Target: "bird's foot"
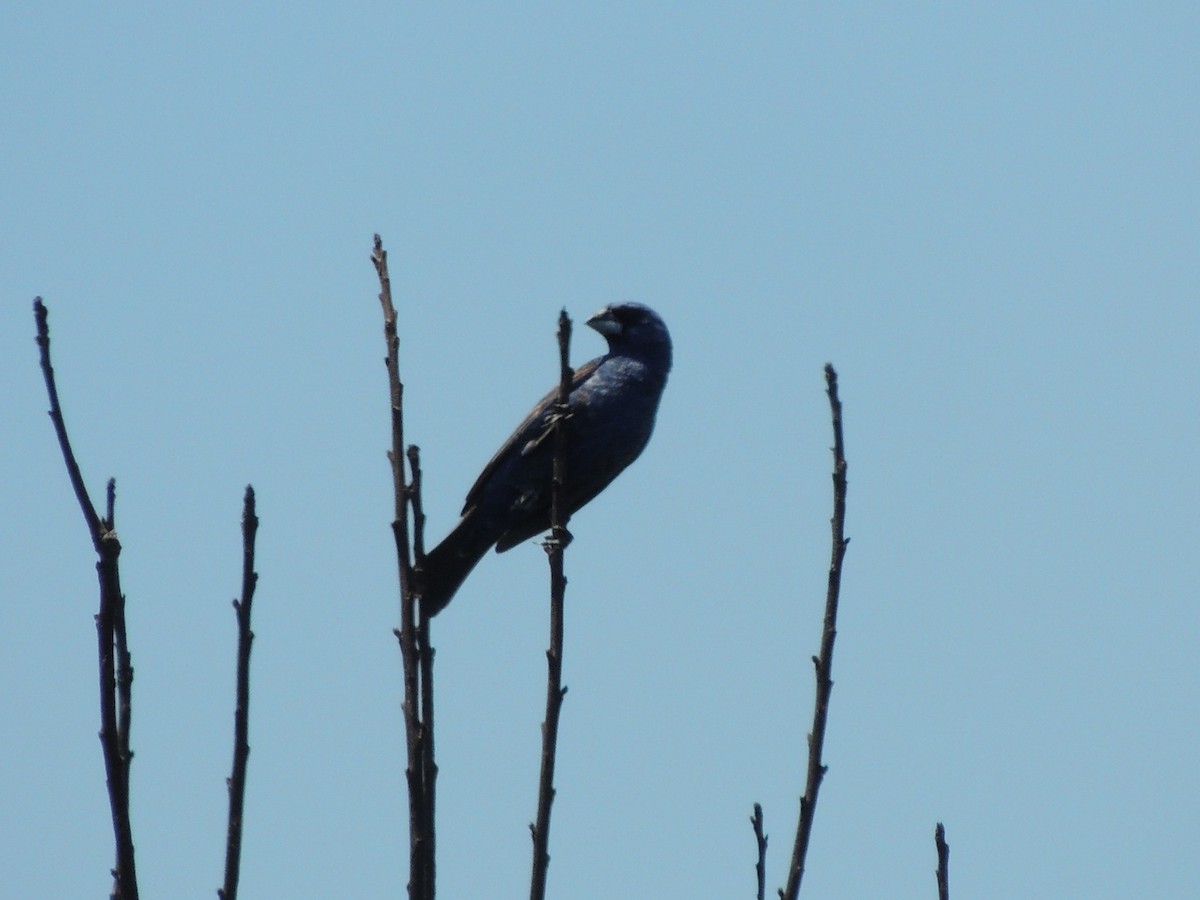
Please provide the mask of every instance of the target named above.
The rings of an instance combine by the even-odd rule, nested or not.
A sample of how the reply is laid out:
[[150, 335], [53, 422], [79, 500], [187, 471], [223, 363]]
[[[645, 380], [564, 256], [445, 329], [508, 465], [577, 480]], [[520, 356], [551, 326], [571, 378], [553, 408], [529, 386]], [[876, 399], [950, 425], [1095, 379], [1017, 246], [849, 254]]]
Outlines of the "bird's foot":
[[563, 550], [574, 540], [573, 535], [568, 531], [566, 527], [558, 527], [552, 529], [542, 543], [543, 548], [549, 553], [556, 549]]

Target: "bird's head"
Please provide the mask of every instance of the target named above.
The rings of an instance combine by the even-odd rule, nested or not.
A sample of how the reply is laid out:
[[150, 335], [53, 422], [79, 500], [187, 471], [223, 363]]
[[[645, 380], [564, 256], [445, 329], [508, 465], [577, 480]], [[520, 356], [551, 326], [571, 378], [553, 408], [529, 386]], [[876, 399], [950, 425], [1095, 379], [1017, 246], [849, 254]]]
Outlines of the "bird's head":
[[655, 312], [645, 305], [634, 302], [607, 305], [589, 318], [586, 324], [604, 336], [612, 353], [633, 353], [665, 357], [668, 367], [671, 359], [671, 340], [664, 322]]

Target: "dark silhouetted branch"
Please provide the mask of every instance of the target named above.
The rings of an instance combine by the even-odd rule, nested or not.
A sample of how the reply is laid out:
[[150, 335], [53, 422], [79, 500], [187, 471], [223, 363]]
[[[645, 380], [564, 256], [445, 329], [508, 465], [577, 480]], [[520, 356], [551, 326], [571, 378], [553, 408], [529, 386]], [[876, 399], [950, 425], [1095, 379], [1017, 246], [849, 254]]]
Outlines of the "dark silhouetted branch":
[[250, 749], [248, 741], [249, 669], [251, 651], [254, 635], [251, 629], [251, 608], [258, 576], [254, 569], [256, 535], [259, 521], [256, 515], [255, 493], [251, 485], [245, 489], [242, 521], [243, 543], [243, 559], [241, 597], [233, 601], [238, 630], [234, 753], [231, 774], [227, 784], [229, 795], [229, 806], [224, 884], [217, 894], [221, 900], [236, 900], [240, 873], [240, 859], [244, 818], [244, 802], [246, 770]]
[[554, 454], [551, 497], [551, 533], [544, 546], [548, 554], [551, 577], [550, 644], [547, 652], [548, 674], [545, 718], [542, 727], [542, 749], [536, 822], [530, 825], [533, 844], [531, 900], [544, 900], [549, 858], [548, 848], [551, 808], [555, 793], [554, 775], [559, 716], [566, 688], [562, 687], [563, 628], [566, 581], [562, 554], [572, 538], [567, 529], [569, 515], [563, 505], [563, 492], [566, 476], [566, 445], [570, 411], [569, 403], [573, 372], [569, 362], [571, 321], [563, 309], [559, 315], [558, 340], [560, 359], [560, 380], [554, 429]]
[[[130, 779], [130, 770], [133, 752], [130, 746], [132, 711], [132, 684], [134, 675], [131, 657], [128, 647], [125, 611], [125, 597], [120, 588], [116, 555], [121, 551], [115, 533], [115, 508], [116, 488], [115, 479], [109, 478], [106, 489], [106, 516], [102, 523], [111, 536], [111, 541], [116, 544], [109, 577], [113, 580], [108, 593], [115, 601], [111, 607], [111, 629], [112, 645], [115, 652], [115, 676], [117, 719], [117, 754], [122, 770], [120, 783], [123, 794], [118, 804], [127, 811], [125, 818], [128, 823]], [[132, 857], [132, 835], [130, 834], [130, 851]], [[107, 635], [102, 639], [107, 644]]]
[[938, 864], [936, 872], [939, 900], [949, 900], [948, 874], [949, 852], [949, 847], [945, 839], [945, 832], [943, 824], [938, 822], [935, 829], [935, 842], [937, 850]]
[[765, 862], [768, 840], [764, 831], [763, 812], [760, 803], [755, 803], [753, 809], [753, 815], [750, 819], [756, 840], [757, 850], [756, 874], [757, 880], [757, 900], [765, 900]]
[[424, 536], [425, 518], [421, 493], [422, 487], [422, 476], [420, 464], [420, 448], [415, 445], [410, 445], [407, 449], [407, 456], [411, 473], [411, 484], [408, 492], [410, 499], [413, 518], [413, 547], [415, 563], [419, 568], [425, 557]]
[[402, 652], [407, 763], [406, 774], [409, 798], [410, 830], [410, 877], [408, 887], [410, 900], [431, 900], [435, 895], [433, 780], [436, 770], [432, 755], [432, 737], [422, 698], [428, 696], [432, 708], [432, 650], [430, 646], [428, 616], [423, 613], [418, 624], [416, 585], [408, 537], [408, 506], [415, 492], [406, 485], [403, 422], [403, 385], [400, 379], [398, 358], [399, 342], [386, 253], [379, 235], [375, 235], [372, 261], [379, 279], [387, 354], [385, 360], [390, 391], [392, 442], [388, 455], [392, 468], [394, 485], [394, 518], [392, 526], [397, 555], [401, 600], [401, 627], [395, 632]]
[[816, 693], [812, 729], [808, 737], [808, 763], [805, 792], [801, 799], [799, 819], [786, 887], [779, 892], [782, 900], [794, 900], [799, 894], [820, 786], [826, 770], [822, 755], [832, 683], [831, 674], [842, 565], [848, 541], [844, 535], [847, 466], [844, 453], [841, 404], [838, 396], [836, 371], [828, 363], [824, 369], [831, 409], [834, 438], [834, 466], [832, 475], [834, 490], [834, 511], [832, 519], [832, 546], [822, 638], [819, 655], [813, 658], [816, 678]]
[[[106, 528], [98, 516], [84, 483], [66, 431], [50, 357], [50, 342], [48, 324], [48, 310], [40, 297], [34, 299], [34, 308], [37, 331], [36, 341], [39, 347], [41, 365], [50, 401], [49, 414], [53, 423], [72, 486], [84, 516], [97, 553], [103, 555], [101, 543], [105, 535], [111, 531], [111, 526]], [[111, 519], [111, 508], [116, 487], [109, 490], [109, 511]]]
[[116, 863], [112, 873], [114, 880], [111, 896], [116, 900], [138, 900], [138, 891], [129, 804], [131, 693], [133, 670], [127, 646], [123, 596], [121, 592], [118, 562], [121, 547], [114, 528], [115, 482], [108, 482], [105, 519], [99, 517], [87, 491], [67, 434], [51, 362], [47, 308], [40, 297], [35, 299], [34, 306], [40, 361], [50, 402], [49, 411], [72, 486], [99, 558], [97, 568], [100, 592], [99, 610], [96, 616], [98, 643], [101, 720], [100, 734], [114, 831]]
[[[431, 898], [436, 884], [436, 785], [438, 769], [435, 759], [434, 700], [432, 668], [435, 651], [430, 643], [430, 616], [424, 602], [418, 604], [417, 643], [419, 662], [420, 709], [422, 765], [424, 796], [424, 815], [427, 823], [425, 853], [426, 876]], [[411, 474], [411, 483], [408, 491], [413, 519], [413, 549], [415, 564], [419, 568], [424, 562], [424, 532], [425, 516], [423, 511], [420, 451], [416, 445], [409, 445], [407, 453]]]

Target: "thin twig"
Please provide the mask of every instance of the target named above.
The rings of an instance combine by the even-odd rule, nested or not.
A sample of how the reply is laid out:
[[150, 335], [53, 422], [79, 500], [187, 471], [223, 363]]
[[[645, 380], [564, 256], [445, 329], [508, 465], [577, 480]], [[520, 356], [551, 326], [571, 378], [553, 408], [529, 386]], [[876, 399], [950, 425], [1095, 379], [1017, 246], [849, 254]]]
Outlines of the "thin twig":
[[409, 533], [407, 513], [409, 497], [404, 470], [403, 387], [399, 374], [399, 343], [386, 254], [380, 236], [376, 234], [371, 258], [379, 279], [381, 290], [379, 296], [384, 318], [384, 330], [387, 353], [385, 360], [390, 392], [392, 435], [392, 445], [388, 455], [392, 467], [394, 486], [394, 518], [392, 526], [397, 555], [401, 600], [401, 628], [395, 631], [402, 652], [407, 763], [406, 774], [409, 798], [410, 832], [410, 877], [408, 885], [409, 900], [432, 900], [435, 894], [432, 857], [434, 823], [429, 805], [428, 774], [425, 767], [427, 734], [422, 719], [421, 658], [428, 639], [421, 640], [417, 633], [416, 595], [408, 537]]
[[250, 749], [248, 741], [249, 667], [251, 650], [254, 637], [251, 627], [251, 608], [258, 575], [254, 570], [255, 542], [259, 521], [256, 515], [255, 493], [252, 486], [246, 486], [242, 519], [243, 557], [241, 599], [233, 601], [238, 630], [234, 753], [231, 774], [227, 784], [229, 795], [229, 806], [224, 885], [218, 892], [220, 900], [236, 900], [239, 882], [246, 770]]
[[948, 874], [949, 854], [949, 846], [945, 840], [945, 830], [943, 824], [938, 822], [935, 829], [935, 842], [937, 850], [938, 864], [936, 872], [939, 900], [949, 900]]
[[831, 409], [834, 438], [834, 467], [832, 476], [834, 489], [834, 513], [831, 521], [832, 533], [832, 546], [822, 638], [819, 655], [813, 658], [816, 678], [816, 694], [812, 729], [808, 737], [808, 763], [805, 792], [801, 799], [798, 825], [786, 887], [779, 892], [782, 900], [794, 900], [799, 894], [820, 786], [827, 768], [821, 760], [832, 684], [831, 674], [842, 565], [848, 541], [844, 535], [847, 466], [844, 454], [841, 407], [837, 389], [837, 375], [832, 365], [826, 364], [825, 375]]
[[757, 880], [757, 900], [765, 900], [765, 862], [768, 840], [764, 830], [763, 811], [760, 803], [754, 803], [753, 814], [751, 821], [756, 840], [757, 852], [756, 872]]
[[48, 310], [40, 297], [34, 299], [34, 308], [37, 331], [36, 341], [39, 347], [41, 365], [50, 401], [49, 414], [55, 429], [71, 483], [84, 516], [97, 553], [101, 553], [101, 542], [105, 533], [85, 485], [68, 437], [61, 409], [50, 356], [50, 342], [48, 324]]
[[101, 521], [87, 491], [66, 430], [51, 362], [47, 308], [40, 297], [33, 301], [41, 365], [50, 403], [50, 415], [73, 489], [98, 556], [97, 570], [100, 590], [99, 609], [96, 618], [98, 649], [101, 721], [100, 738], [103, 753], [114, 833], [116, 862], [112, 874], [115, 881], [110, 896], [116, 900], [137, 900], [138, 894], [134, 849], [129, 811], [129, 771], [132, 754], [129, 748], [129, 734], [133, 672], [125, 634], [124, 598], [121, 592], [118, 562], [121, 546], [113, 527], [115, 500], [115, 483], [110, 480], [107, 491], [106, 517]]
[[554, 455], [551, 491], [551, 537], [544, 543], [549, 559], [551, 578], [550, 645], [547, 652], [548, 674], [545, 718], [542, 727], [543, 738], [536, 822], [530, 825], [533, 844], [531, 900], [544, 900], [549, 860], [549, 835], [551, 808], [555, 793], [554, 775], [559, 716], [566, 688], [562, 687], [563, 628], [566, 581], [562, 554], [572, 538], [567, 529], [569, 514], [562, 503], [566, 476], [566, 450], [570, 411], [569, 401], [573, 374], [569, 361], [571, 322], [564, 308], [559, 314], [558, 341], [560, 356], [560, 380], [554, 426]]
[[[114, 557], [109, 577], [113, 580], [109, 590], [111, 599], [111, 627], [116, 659], [115, 679], [117, 715], [117, 749], [122, 771], [120, 782], [122, 794], [119, 805], [127, 811], [129, 807], [130, 771], [133, 754], [130, 744], [132, 713], [132, 685], [134, 673], [128, 645], [125, 610], [125, 597], [120, 588], [117, 564]], [[102, 526], [108, 528], [109, 534], [101, 543], [115, 542], [115, 479], [110, 478], [107, 484], [106, 517]]]

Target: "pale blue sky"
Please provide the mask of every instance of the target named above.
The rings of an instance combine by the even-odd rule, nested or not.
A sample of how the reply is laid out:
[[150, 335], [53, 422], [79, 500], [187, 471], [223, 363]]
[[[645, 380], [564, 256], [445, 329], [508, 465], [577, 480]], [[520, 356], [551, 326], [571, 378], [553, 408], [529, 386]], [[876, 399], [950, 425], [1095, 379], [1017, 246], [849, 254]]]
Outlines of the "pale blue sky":
[[[409, 438], [424, 450], [430, 541], [447, 531], [477, 470], [556, 376], [555, 316], [564, 304], [579, 323], [607, 301], [636, 298], [657, 308], [673, 331], [677, 357], [653, 442], [638, 463], [573, 522], [561, 750], [552, 839], [552, 897], [753, 896], [752, 803], [766, 806], [769, 886], [782, 883], [802, 778], [828, 551], [830, 433], [820, 368], [828, 359], [841, 373], [850, 472], [849, 535], [827, 761], [804, 895], [824, 898], [935, 897], [933, 823], [947, 824], [955, 897], [1191, 897], [1200, 878], [1199, 514], [1200, 13], [1194, 4], [292, 4], [112, 5], [43, 2], [0, 10], [0, 187], [5, 547], [0, 856], [14, 897], [102, 897], [113, 852], [97, 735], [93, 556], [46, 417], [29, 303], [46, 297], [67, 420], [92, 491], [115, 474], [135, 680], [133, 799], [139, 870], [145, 896], [211, 897], [220, 881], [229, 758], [241, 489], [256, 485], [261, 521], [243, 894], [248, 897], [394, 897], [404, 894], [406, 829], [385, 384], [370, 235], [385, 236], [400, 310]], [[513, 897], [527, 892], [546, 643], [545, 555], [533, 545], [485, 560], [436, 626], [442, 897]], [[580, 327], [573, 358], [596, 356], [603, 342]]]

